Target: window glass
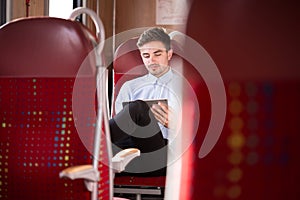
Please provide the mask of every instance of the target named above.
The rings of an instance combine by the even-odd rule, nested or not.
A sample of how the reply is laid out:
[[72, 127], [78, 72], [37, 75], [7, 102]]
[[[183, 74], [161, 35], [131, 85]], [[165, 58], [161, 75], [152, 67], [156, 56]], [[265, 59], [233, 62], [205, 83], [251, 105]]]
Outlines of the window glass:
[[49, 16], [54, 17], [65, 18], [65, 19], [69, 18], [70, 15], [73, 9], [73, 0], [49, 0]]

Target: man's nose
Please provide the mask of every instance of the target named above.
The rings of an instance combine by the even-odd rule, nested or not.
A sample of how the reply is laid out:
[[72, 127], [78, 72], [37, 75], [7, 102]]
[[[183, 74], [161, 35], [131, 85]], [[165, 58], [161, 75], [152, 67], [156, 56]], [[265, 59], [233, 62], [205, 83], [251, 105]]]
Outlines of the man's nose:
[[150, 55], [149, 59], [149, 63], [151, 63], [155, 62], [155, 56], [154, 55]]

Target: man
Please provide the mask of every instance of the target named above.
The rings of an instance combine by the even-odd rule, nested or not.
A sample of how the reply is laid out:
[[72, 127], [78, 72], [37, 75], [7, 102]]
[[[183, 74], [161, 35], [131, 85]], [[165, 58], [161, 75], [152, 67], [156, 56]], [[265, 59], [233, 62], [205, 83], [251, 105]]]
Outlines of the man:
[[[171, 68], [169, 64], [173, 54], [171, 47], [169, 36], [163, 28], [155, 27], [147, 30], [141, 35], [137, 43], [144, 65], [148, 71], [147, 75], [125, 82], [121, 88], [115, 103], [116, 116], [110, 120], [111, 135], [113, 143], [122, 148], [135, 147], [141, 150], [143, 155], [140, 158], [145, 165], [136, 170], [140, 172], [154, 171], [157, 169], [164, 168], [166, 164], [166, 147], [168, 140], [173, 137], [174, 132], [175, 116], [179, 115], [180, 99], [177, 91], [180, 87], [180, 78]], [[156, 100], [157, 103], [150, 105], [144, 100]], [[130, 103], [123, 107], [123, 102], [130, 102]], [[156, 165], [152, 162], [160, 162], [160, 165]], [[149, 165], [154, 166], [149, 168]]]

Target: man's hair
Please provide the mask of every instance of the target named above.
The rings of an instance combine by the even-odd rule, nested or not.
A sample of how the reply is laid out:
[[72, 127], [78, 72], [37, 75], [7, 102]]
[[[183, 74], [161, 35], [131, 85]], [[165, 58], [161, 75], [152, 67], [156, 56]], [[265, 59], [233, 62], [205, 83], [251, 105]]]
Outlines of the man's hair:
[[145, 44], [149, 42], [155, 41], [159, 41], [163, 43], [166, 49], [166, 50], [170, 50], [170, 37], [164, 28], [158, 27], [153, 27], [143, 32], [139, 38], [137, 44], [138, 48], [140, 48]]

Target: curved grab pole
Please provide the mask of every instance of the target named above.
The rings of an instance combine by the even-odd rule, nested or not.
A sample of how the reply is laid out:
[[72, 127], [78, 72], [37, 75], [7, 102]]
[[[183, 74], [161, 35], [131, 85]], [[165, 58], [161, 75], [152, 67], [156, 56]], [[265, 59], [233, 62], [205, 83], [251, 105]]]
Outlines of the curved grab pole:
[[180, 32], [175, 30], [175, 31], [170, 32], [169, 35], [171, 39], [175, 39], [173, 38], [179, 35], [180, 36], [184, 36], [184, 34]]
[[[94, 149], [97, 151], [94, 151], [94, 157], [98, 158], [93, 160], [93, 167], [98, 171], [98, 162], [101, 137], [102, 129], [102, 122], [104, 122], [104, 127], [106, 132], [108, 132], [106, 135], [106, 142], [110, 141], [109, 136], [110, 136], [109, 129], [108, 119], [107, 92], [107, 80], [108, 74], [104, 62], [100, 62], [102, 63], [97, 63], [96, 87], [98, 99], [98, 113], [95, 132], [96, 132], [94, 142]], [[94, 23], [96, 28], [96, 35], [99, 39], [99, 43], [97, 47], [98, 54], [97, 57], [101, 60], [105, 42], [105, 30], [102, 22], [98, 15], [94, 11], [87, 8], [81, 7], [77, 7], [79, 8], [74, 9], [69, 18], [69, 19], [74, 20], [78, 16], [82, 14], [86, 14], [90, 16]], [[109, 158], [109, 183], [109, 199], [113, 199], [113, 177], [112, 164]], [[93, 200], [97, 199], [97, 188], [96, 184], [93, 184], [91, 199]], [[108, 148], [108, 158], [112, 157], [112, 152], [110, 148]]]
[[100, 56], [104, 47], [105, 33], [103, 24], [101, 20], [98, 16], [93, 10], [87, 8], [81, 7], [77, 7], [79, 8], [74, 9], [70, 16], [69, 15], [69, 19], [75, 20], [76, 17], [82, 14], [86, 14], [90, 16], [94, 23], [96, 28], [96, 36], [98, 37], [99, 41], [98, 49], [99, 53]]

